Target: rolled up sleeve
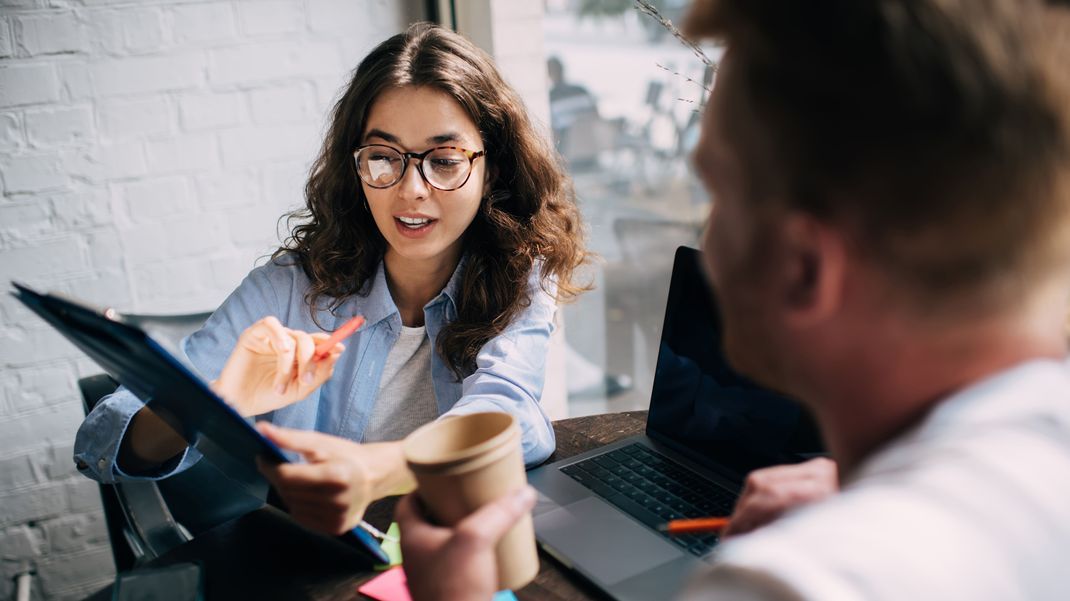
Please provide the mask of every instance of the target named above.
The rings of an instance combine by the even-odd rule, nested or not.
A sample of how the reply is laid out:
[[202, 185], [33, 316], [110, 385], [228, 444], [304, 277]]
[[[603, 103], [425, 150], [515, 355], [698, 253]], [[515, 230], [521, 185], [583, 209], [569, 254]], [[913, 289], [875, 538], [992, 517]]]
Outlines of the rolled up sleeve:
[[76, 466], [82, 474], [103, 483], [113, 483], [120, 480], [156, 480], [168, 477], [187, 468], [200, 459], [201, 454], [190, 446], [179, 455], [151, 472], [129, 473], [122, 470], [118, 463], [118, 453], [130, 422], [145, 404], [129, 390], [121, 387], [115, 392], [100, 400], [83, 422], [77, 433], [74, 449], [74, 458]]
[[[146, 403], [130, 391], [120, 386], [114, 393], [103, 398], [86, 417], [77, 433], [74, 448], [74, 460], [79, 472], [104, 484], [126, 479], [141, 479], [156, 480], [169, 477], [191, 466], [201, 458], [201, 453], [189, 447], [181, 454], [151, 472], [128, 473], [118, 466], [118, 455], [131, 420]], [[251, 324], [265, 316], [278, 314], [276, 287], [280, 284], [272, 280], [272, 274], [283, 274], [269, 265], [253, 270], [213, 314], [202, 328], [182, 341], [181, 347], [190, 363], [204, 379], [210, 380], [217, 377], [242, 331]]]

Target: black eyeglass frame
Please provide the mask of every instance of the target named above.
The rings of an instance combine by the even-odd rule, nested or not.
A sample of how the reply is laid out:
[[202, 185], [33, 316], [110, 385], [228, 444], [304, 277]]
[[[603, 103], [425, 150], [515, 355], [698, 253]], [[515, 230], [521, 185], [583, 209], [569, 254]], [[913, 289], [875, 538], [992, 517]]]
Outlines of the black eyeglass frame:
[[[416, 167], [423, 181], [429, 186], [441, 191], [452, 191], [462, 188], [471, 177], [475, 160], [486, 155], [486, 150], [475, 151], [455, 146], [438, 146], [419, 153], [415, 152], [404, 152], [388, 145], [382, 144], [367, 144], [359, 147], [353, 151], [354, 167], [360, 180], [370, 187], [377, 189], [385, 189], [396, 185], [403, 180], [411, 159], [417, 159]], [[424, 158], [438, 150], [453, 150], [461, 152], [469, 161], [469, 169], [463, 181], [455, 187], [449, 188], [442, 188], [429, 181], [423, 170]], [[375, 147], [388, 149], [399, 154], [402, 158], [402, 168], [397, 180], [387, 185], [382, 186], [369, 183], [361, 174], [360, 169], [359, 156], [362, 151]]]

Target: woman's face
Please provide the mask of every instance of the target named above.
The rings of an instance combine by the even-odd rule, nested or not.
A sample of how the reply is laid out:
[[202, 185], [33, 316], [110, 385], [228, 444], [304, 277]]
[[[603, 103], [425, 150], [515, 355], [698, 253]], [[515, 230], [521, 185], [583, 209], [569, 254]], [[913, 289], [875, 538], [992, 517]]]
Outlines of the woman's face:
[[[454, 262], [460, 258], [463, 235], [479, 209], [486, 178], [485, 158], [477, 158], [472, 165], [471, 173], [464, 185], [455, 190], [445, 191], [434, 188], [421, 177], [416, 159], [410, 159], [401, 181], [387, 188], [374, 188], [361, 181], [372, 216], [388, 244], [388, 258], [420, 262]], [[484, 147], [477, 127], [459, 103], [446, 93], [427, 87], [405, 86], [384, 91], [372, 104], [361, 143], [388, 146], [401, 152], [420, 153], [439, 146], [456, 146], [472, 151], [483, 151]], [[431, 156], [425, 158], [424, 172], [431, 176], [432, 160]]]

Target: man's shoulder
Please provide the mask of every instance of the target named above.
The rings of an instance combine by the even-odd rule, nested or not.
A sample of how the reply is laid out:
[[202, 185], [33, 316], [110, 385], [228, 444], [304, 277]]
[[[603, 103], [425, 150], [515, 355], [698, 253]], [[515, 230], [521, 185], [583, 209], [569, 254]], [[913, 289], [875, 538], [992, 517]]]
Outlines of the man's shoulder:
[[757, 532], [726, 543], [720, 551], [720, 571], [761, 570], [790, 585], [805, 599], [844, 598], [887, 598], [1056, 599], [1070, 584], [1070, 576], [1056, 564], [1070, 553], [1070, 480], [1070, 444], [1065, 427], [1053, 418], [1050, 433], [1036, 430], [1041, 420], [1025, 420], [962, 431], [959, 436], [928, 445], [904, 461], [887, 463], [852, 482], [843, 492], [821, 503], [801, 508]]
[[1070, 465], [1070, 375], [1064, 362], [1036, 361], [996, 374], [949, 398], [914, 429], [878, 451], [848, 479], [842, 492], [824, 501], [798, 509], [757, 532], [729, 541], [720, 550], [720, 565], [707, 576], [714, 581], [741, 570], [764, 571], [808, 599], [967, 598], [981, 600], [1012, 599], [1061, 599], [1070, 584], [1070, 573], [1059, 566], [1070, 550]]
[[[986, 489], [1009, 490], [1020, 496], [1032, 495], [1046, 497], [1053, 488], [1046, 481], [1045, 471], [1059, 467], [1070, 473], [1070, 372], [1064, 362], [1033, 360], [985, 379], [949, 398], [934, 409], [921, 424], [880, 449], [864, 462], [849, 481], [844, 502], [857, 496], [861, 502], [869, 498], [865, 491], [890, 486], [915, 494], [946, 488], [945, 497], [955, 498]], [[988, 507], [998, 502], [1002, 496], [996, 494], [983, 501]], [[1037, 481], [1045, 481], [1042, 487], [1033, 486]]]

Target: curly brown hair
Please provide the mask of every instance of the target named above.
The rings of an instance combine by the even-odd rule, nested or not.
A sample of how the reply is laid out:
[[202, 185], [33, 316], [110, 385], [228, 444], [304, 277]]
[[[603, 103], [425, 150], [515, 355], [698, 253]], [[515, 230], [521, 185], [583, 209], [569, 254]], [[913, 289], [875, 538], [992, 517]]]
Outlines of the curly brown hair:
[[464, 237], [465, 267], [461, 280], [456, 319], [442, 330], [437, 340], [436, 349], [459, 380], [475, 369], [475, 356], [486, 342], [501, 332], [531, 301], [527, 280], [541, 261], [541, 287], [564, 303], [589, 287], [574, 282], [574, 271], [588, 260], [584, 233], [571, 182], [545, 137], [536, 131], [518, 94], [502, 79], [490, 56], [460, 35], [430, 23], [418, 23], [378, 45], [358, 66], [347, 89], [333, 109], [330, 126], [305, 188], [306, 206], [287, 215], [289, 224], [297, 223], [273, 257], [294, 256], [312, 282], [306, 298], [314, 317], [318, 306], [333, 311], [350, 295], [367, 295], [387, 246], [370, 213], [364, 209], [366, 198], [354, 169], [352, 153], [361, 141], [371, 106], [384, 90], [406, 86], [427, 86], [450, 95], [465, 109], [481, 133], [494, 179]]

